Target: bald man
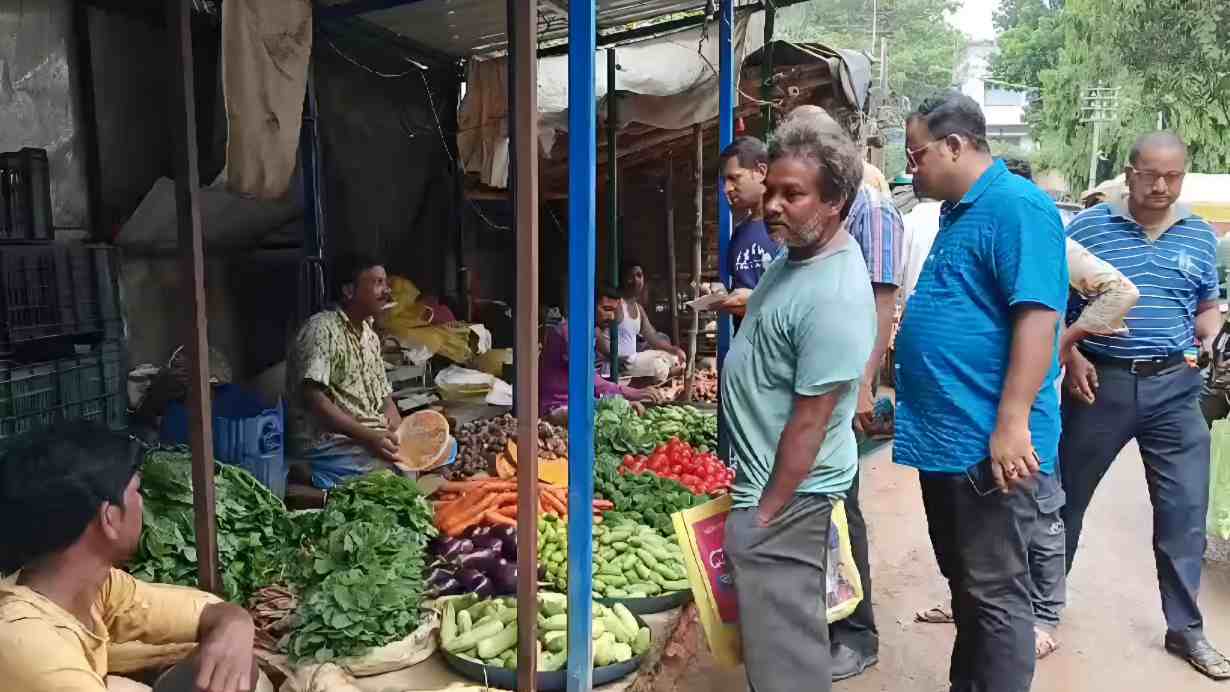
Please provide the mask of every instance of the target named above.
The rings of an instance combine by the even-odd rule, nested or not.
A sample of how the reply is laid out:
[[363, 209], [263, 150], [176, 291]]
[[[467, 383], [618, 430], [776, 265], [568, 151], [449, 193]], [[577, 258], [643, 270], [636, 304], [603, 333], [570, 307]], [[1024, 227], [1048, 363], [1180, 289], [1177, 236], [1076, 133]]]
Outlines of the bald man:
[[[1066, 233], [1142, 288], [1139, 302], [1125, 317], [1129, 333], [1092, 336], [1067, 352], [1059, 464], [1067, 502], [1063, 512], [1066, 529], [1068, 570], [1072, 568], [1086, 511], [1101, 480], [1128, 440], [1137, 439], [1154, 510], [1154, 552], [1166, 625], [1165, 648], [1211, 679], [1230, 679], [1230, 662], [1206, 640], [1198, 598], [1204, 550], [1210, 476], [1210, 433], [1200, 409], [1201, 375], [1197, 366], [1199, 351], [1210, 349], [1221, 326], [1215, 235], [1209, 224], [1178, 202], [1187, 168], [1187, 146], [1172, 132], [1153, 132], [1137, 139], [1125, 170], [1127, 189], [1078, 215]], [[1083, 301], [1072, 301], [1068, 311], [1081, 309]], [[1096, 389], [1096, 399], [1084, 396]]]

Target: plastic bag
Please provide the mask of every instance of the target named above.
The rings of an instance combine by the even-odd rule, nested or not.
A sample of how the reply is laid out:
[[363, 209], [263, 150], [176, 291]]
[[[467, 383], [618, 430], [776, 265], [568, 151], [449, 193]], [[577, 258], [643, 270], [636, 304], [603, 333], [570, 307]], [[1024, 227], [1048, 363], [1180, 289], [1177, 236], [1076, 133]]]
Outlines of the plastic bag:
[[1225, 540], [1230, 540], [1230, 420], [1222, 419], [1213, 423], [1211, 434], [1211, 456], [1209, 506], [1207, 518], [1207, 534]]
[[[711, 650], [719, 665], [733, 667], [742, 664], [736, 588], [733, 578], [727, 571], [724, 550], [725, 524], [733, 503], [728, 494], [700, 506], [672, 515], [677, 537], [680, 544], [701, 623]], [[840, 500], [834, 504], [831, 515], [826, 573], [826, 622], [831, 623], [851, 615], [863, 598], [861, 579], [853, 559], [844, 502]]]

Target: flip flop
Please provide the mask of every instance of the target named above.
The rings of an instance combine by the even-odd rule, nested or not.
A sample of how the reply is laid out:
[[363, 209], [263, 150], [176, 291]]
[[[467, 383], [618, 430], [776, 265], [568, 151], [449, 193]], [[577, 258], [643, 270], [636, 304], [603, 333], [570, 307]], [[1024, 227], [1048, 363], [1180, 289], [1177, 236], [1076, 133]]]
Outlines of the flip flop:
[[1230, 679], [1230, 661], [1206, 640], [1202, 639], [1189, 647], [1183, 647], [1167, 639], [1165, 646], [1167, 651], [1185, 660], [1198, 671], [1213, 680], [1221, 681]]
[[1060, 647], [1059, 642], [1049, 633], [1039, 628], [1035, 627], [1035, 654], [1037, 660], [1041, 660], [1056, 652]]
[[928, 624], [944, 624], [953, 623], [954, 619], [950, 610], [942, 605], [938, 605], [929, 609], [921, 611], [917, 611], [915, 615], [915, 621]]

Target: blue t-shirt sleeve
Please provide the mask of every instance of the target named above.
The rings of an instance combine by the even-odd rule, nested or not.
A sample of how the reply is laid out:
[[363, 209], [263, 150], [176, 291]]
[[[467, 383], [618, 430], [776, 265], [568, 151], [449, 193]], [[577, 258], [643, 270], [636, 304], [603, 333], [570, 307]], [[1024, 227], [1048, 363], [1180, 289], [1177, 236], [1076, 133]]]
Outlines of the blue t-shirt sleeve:
[[1199, 303], [1205, 303], [1218, 300], [1220, 296], [1220, 284], [1216, 259], [1216, 250], [1218, 241], [1211, 227], [1207, 227], [1208, 232], [1214, 248], [1214, 253], [1201, 275], [1199, 283]]
[[748, 233], [743, 231], [731, 243], [728, 253], [728, 266], [730, 273], [730, 290], [742, 288], [754, 289], [763, 274], [763, 266], [758, 262], [750, 262], [753, 247], [753, 243], [749, 242]]
[[998, 217], [992, 241], [991, 264], [996, 282], [1010, 306], [1032, 303], [1063, 314], [1067, 306], [1069, 289], [1064, 228], [1056, 208], [1023, 201], [1004, 210]]
[[[815, 304], [800, 314], [794, 329], [794, 341], [796, 364], [794, 387], [795, 394], [801, 396], [818, 396], [828, 393], [838, 386], [860, 380], [875, 341], [875, 319], [873, 311], [860, 310], [855, 306], [841, 303], [825, 302]], [[860, 318], [850, 318], [861, 313], [866, 313]]]

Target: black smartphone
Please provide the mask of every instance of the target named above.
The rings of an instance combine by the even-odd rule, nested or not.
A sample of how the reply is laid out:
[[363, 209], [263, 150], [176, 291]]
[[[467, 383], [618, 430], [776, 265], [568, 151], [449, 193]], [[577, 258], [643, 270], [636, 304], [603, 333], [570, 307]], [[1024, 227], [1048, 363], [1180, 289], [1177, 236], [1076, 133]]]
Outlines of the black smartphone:
[[991, 465], [991, 460], [989, 456], [978, 463], [966, 469], [966, 475], [968, 480], [975, 492], [980, 497], [985, 497], [999, 491], [999, 489], [994, 480]]

